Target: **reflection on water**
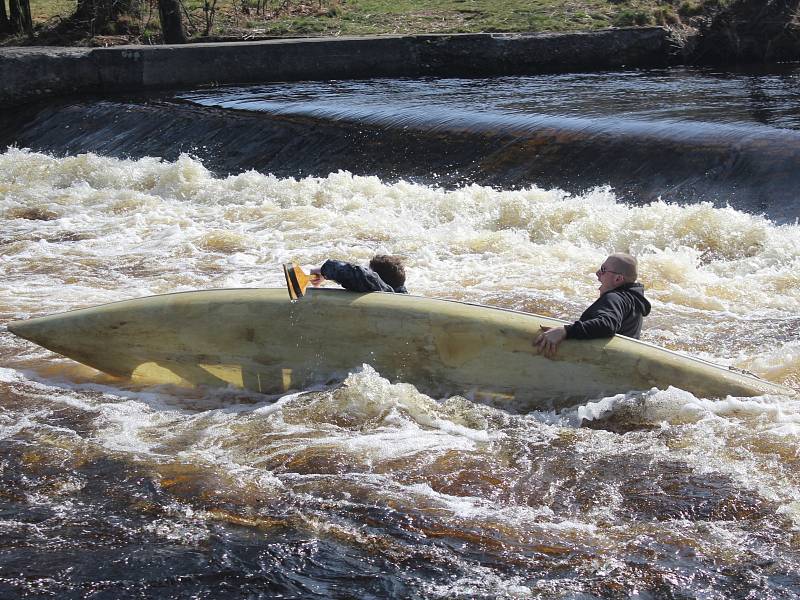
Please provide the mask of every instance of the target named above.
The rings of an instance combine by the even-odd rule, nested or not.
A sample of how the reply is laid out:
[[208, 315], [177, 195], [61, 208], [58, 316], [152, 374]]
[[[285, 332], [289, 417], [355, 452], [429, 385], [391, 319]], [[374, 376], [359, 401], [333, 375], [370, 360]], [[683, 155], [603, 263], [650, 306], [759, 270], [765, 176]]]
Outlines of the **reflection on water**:
[[717, 72], [706, 69], [679, 69], [602, 73], [588, 73], [466, 79], [412, 79], [279, 83], [242, 87], [229, 87], [185, 93], [178, 96], [205, 105], [237, 109], [306, 114], [335, 118], [374, 117], [400, 126], [426, 120], [436, 121], [443, 126], [460, 113], [469, 113], [472, 119], [491, 116], [563, 117], [642, 121], [666, 127], [682, 122], [727, 124], [748, 127], [764, 124], [770, 128], [800, 129], [800, 69], [795, 65], [773, 67], [772, 72]]

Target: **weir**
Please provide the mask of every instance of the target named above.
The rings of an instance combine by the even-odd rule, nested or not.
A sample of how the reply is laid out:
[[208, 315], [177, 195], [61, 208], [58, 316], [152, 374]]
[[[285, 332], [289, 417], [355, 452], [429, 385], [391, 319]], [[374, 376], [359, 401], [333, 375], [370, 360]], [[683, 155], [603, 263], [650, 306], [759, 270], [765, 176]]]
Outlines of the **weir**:
[[609, 185], [620, 200], [639, 205], [660, 199], [681, 203], [706, 201], [789, 222], [797, 218], [796, 191], [800, 185], [800, 132], [786, 129], [762, 129], [720, 124], [668, 124], [615, 119], [468, 113], [426, 116], [423, 111], [388, 114], [356, 112], [338, 117], [301, 113], [259, 112], [205, 107], [168, 96], [129, 100], [91, 100], [29, 108], [0, 121], [0, 148], [13, 145], [65, 155], [89, 152], [110, 156], [136, 158], [155, 155], [172, 161], [184, 152], [200, 159], [205, 166], [221, 176], [252, 170], [284, 177], [324, 176], [341, 169], [360, 175], [374, 175], [388, 181], [402, 179], [451, 188], [475, 183], [507, 189], [535, 185], [578, 193], [594, 187]]
[[203, 106], [166, 91], [234, 83], [393, 77], [493, 76], [664, 66], [675, 60], [668, 31], [662, 28], [634, 28], [575, 34], [491, 34], [388, 36], [149, 47], [85, 48], [0, 48], [0, 107], [0, 150], [15, 146], [62, 155], [91, 152], [116, 157], [158, 156], [172, 161], [184, 152], [201, 159], [206, 167], [221, 175], [255, 170], [283, 177], [322, 176], [341, 169], [390, 181], [402, 179], [451, 188], [475, 183], [508, 189], [535, 185], [580, 193], [597, 186], [610, 186], [620, 200], [641, 205], [659, 199], [680, 203], [704, 201], [766, 215], [780, 222], [798, 218], [795, 196], [800, 177], [800, 133], [792, 129], [745, 127], [721, 123], [680, 123], [619, 118], [614, 115], [482, 114], [480, 109], [432, 114], [394, 110], [360, 112], [351, 107], [340, 114], [300, 110], [234, 110]]
[[18, 106], [35, 99], [78, 93], [110, 93], [253, 82], [313, 80], [378, 77], [467, 76], [517, 74], [664, 66], [675, 61], [669, 30], [659, 27], [613, 29], [573, 34], [439, 34], [408, 36], [377, 36], [275, 40], [248, 42], [97, 48], [55, 48], [37, 47], [0, 49], [0, 106]]

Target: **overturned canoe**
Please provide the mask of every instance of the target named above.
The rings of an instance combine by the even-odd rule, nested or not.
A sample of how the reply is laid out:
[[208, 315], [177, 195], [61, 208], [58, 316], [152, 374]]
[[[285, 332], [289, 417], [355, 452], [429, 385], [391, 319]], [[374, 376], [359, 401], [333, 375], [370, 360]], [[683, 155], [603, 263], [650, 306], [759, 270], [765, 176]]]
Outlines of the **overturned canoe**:
[[358, 294], [339, 290], [311, 289], [303, 299], [290, 303], [285, 289], [234, 289], [177, 293], [124, 301], [11, 323], [7, 328], [17, 335], [111, 375], [156, 383], [176, 383], [184, 385], [238, 386], [269, 394], [336, 382], [367, 363], [391, 381], [411, 383], [424, 392], [438, 397], [456, 394], [509, 406], [516, 410], [557, 408], [621, 392], [676, 386], [701, 397], [748, 396], [767, 394], [794, 395], [794, 390], [642, 342], [622, 337], [588, 341], [565, 340], [554, 360], [536, 354], [532, 341], [541, 327], [559, 325], [564, 322], [536, 315], [446, 300], [382, 293]]

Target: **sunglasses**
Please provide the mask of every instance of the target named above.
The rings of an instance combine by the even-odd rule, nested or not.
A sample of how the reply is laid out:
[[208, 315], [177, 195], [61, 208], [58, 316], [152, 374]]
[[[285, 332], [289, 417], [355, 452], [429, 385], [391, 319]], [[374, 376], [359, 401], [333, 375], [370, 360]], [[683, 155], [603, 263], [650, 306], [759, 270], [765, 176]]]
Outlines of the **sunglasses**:
[[623, 275], [621, 273], [608, 269], [604, 266], [601, 266], [599, 269], [600, 274], [604, 274], [608, 272], [615, 274]]

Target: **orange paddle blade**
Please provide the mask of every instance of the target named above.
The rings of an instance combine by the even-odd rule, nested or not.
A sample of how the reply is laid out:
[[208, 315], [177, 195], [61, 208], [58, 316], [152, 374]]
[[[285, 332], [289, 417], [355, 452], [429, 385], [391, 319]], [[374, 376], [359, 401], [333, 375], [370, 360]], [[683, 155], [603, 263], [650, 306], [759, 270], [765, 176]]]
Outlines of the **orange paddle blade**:
[[283, 264], [283, 269], [286, 280], [288, 292], [291, 300], [296, 300], [303, 297], [311, 278], [303, 272], [301, 268], [293, 263]]

